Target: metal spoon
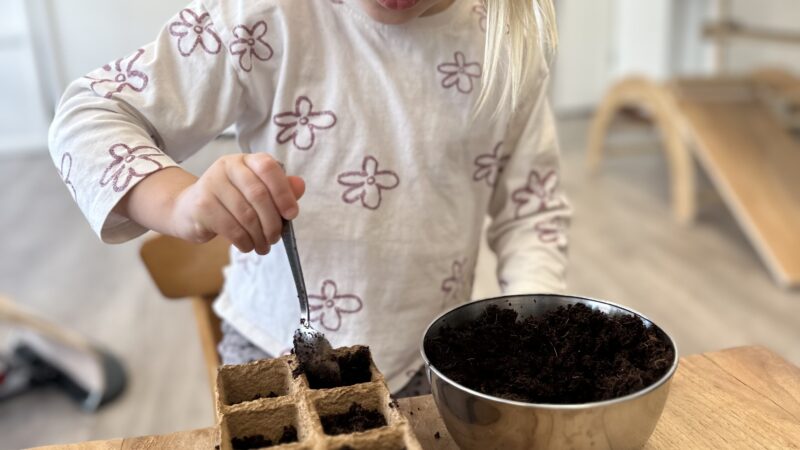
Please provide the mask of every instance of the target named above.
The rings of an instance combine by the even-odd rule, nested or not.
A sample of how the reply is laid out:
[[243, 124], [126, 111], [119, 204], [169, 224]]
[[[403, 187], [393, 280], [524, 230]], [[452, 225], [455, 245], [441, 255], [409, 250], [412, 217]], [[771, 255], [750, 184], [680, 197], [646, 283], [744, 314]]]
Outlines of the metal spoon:
[[326, 381], [336, 385], [341, 383], [341, 371], [330, 344], [322, 333], [312, 327], [310, 319], [310, 312], [308, 304], [308, 298], [293, 229], [292, 222], [288, 220], [283, 220], [282, 238], [292, 272], [298, 296], [301, 311], [300, 326], [294, 333], [293, 340], [294, 350], [298, 360], [300, 368], [308, 376]]

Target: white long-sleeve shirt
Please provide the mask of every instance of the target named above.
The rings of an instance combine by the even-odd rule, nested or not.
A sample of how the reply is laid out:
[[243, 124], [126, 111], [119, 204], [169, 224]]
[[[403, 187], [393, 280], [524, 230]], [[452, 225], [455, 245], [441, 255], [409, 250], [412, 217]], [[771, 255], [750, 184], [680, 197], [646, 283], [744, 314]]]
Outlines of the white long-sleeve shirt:
[[[135, 185], [151, 173], [183, 161], [234, 123], [242, 152], [268, 152], [285, 165], [287, 173], [302, 176], [308, 185], [295, 226], [311, 304], [313, 325], [325, 333], [334, 345], [369, 344], [392, 389], [400, 388], [421, 364], [418, 347], [423, 330], [439, 312], [469, 299], [483, 218], [490, 214], [489, 244], [498, 257], [498, 278], [505, 293], [549, 292], [563, 289], [568, 206], [559, 189], [559, 159], [553, 119], [545, 96], [546, 67], [540, 63], [518, 111], [471, 117], [480, 87], [486, 14], [478, 2], [459, 0], [445, 11], [401, 25], [383, 25], [372, 20], [346, 0], [196, 0], [169, 21], [155, 41], [74, 81], [64, 94], [51, 129], [50, 150], [63, 179], [94, 230], [107, 242], [124, 242], [147, 230], [112, 211], [116, 203]], [[277, 355], [288, 350], [300, 315], [294, 286], [283, 248], [277, 244], [266, 257], [232, 251], [224, 291], [214, 306], [218, 314], [265, 351]]]

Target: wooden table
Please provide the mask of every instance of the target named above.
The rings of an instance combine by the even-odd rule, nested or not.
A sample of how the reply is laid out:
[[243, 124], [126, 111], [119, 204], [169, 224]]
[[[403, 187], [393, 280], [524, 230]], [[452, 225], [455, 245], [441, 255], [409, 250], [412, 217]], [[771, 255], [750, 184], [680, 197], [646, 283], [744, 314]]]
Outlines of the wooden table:
[[[762, 347], [741, 347], [726, 350], [684, 357], [674, 378], [670, 395], [663, 414], [646, 448], [653, 449], [722, 448], [800, 448], [800, 369]], [[40, 447], [37, 450], [71, 450], [186, 449], [213, 449], [214, 428], [206, 428], [165, 435], [97, 441], [67, 445]], [[440, 418], [430, 395], [400, 400], [401, 409], [410, 421], [424, 449], [457, 449]], [[434, 436], [437, 431], [441, 435], [438, 440]]]

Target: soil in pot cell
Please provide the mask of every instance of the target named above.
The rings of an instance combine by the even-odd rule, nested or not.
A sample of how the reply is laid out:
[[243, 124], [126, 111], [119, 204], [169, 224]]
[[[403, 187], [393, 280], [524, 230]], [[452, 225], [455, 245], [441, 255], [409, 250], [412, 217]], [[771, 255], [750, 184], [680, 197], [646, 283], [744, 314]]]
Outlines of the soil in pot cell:
[[314, 401], [314, 409], [318, 415], [325, 434], [331, 436], [356, 433], [388, 426], [392, 411], [380, 386], [372, 384], [359, 384], [347, 388], [331, 390], [320, 391], [321, 395]]
[[328, 415], [320, 417], [323, 429], [327, 435], [336, 435], [360, 432], [382, 427], [388, 424], [383, 414], [379, 410], [365, 408], [360, 404], [352, 402], [348, 410], [342, 413]]
[[219, 369], [217, 384], [221, 400], [224, 405], [234, 405], [244, 402], [266, 398], [274, 398], [287, 395], [289, 390], [290, 376], [290, 370], [285, 361], [278, 359], [262, 360], [242, 365], [230, 366], [223, 366]]
[[231, 440], [232, 448], [235, 450], [244, 450], [264, 448], [289, 443], [297, 442], [297, 429], [293, 426], [289, 425], [284, 427], [281, 435], [274, 441], [259, 434], [237, 438], [236, 437]]
[[306, 374], [311, 389], [322, 389], [346, 386], [372, 381], [371, 362], [371, 355], [368, 347], [359, 347], [354, 350], [345, 352], [337, 357], [338, 364], [340, 368], [341, 376], [341, 382], [335, 382], [332, 380], [315, 377], [311, 374]]
[[331, 450], [405, 450], [416, 447], [407, 445], [402, 430], [396, 429], [390, 431], [385, 428], [380, 428], [369, 431], [352, 435], [341, 435], [332, 439]]
[[270, 447], [288, 443], [297, 442], [302, 438], [298, 425], [297, 411], [293, 405], [271, 406], [265, 405], [258, 406], [231, 412], [225, 415], [222, 420], [221, 429], [223, 444], [222, 448], [241, 449], [252, 449]]

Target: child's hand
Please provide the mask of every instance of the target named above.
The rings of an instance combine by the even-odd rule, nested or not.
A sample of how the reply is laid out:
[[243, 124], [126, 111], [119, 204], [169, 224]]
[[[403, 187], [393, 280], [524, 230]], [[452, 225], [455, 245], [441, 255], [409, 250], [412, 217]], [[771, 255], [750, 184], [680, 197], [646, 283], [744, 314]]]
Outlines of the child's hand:
[[297, 216], [299, 210], [297, 200], [304, 194], [305, 184], [300, 177], [286, 176], [280, 164], [266, 153], [227, 155], [218, 159], [201, 177], [181, 191], [175, 199], [171, 220], [175, 236], [197, 243], [205, 242], [217, 235], [225, 237], [243, 253], [254, 250], [260, 255], [268, 254], [271, 245], [277, 243], [281, 236], [282, 218], [290, 220]]

